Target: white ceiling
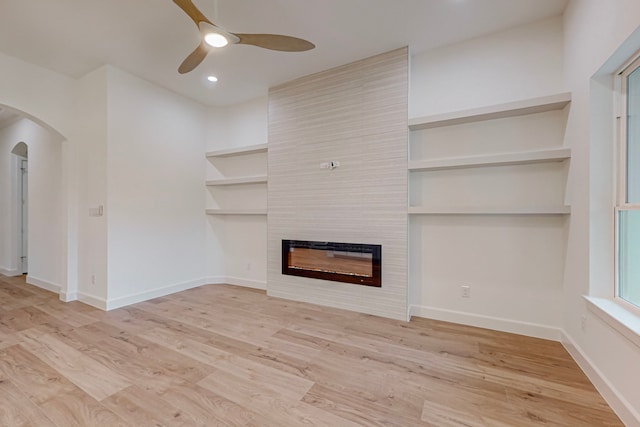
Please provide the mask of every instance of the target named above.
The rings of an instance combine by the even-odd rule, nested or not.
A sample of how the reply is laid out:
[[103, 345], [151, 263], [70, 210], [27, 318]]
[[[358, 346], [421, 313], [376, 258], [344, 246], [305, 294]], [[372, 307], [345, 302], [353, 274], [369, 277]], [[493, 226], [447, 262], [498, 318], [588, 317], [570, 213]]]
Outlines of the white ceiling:
[[[105, 64], [110, 64], [207, 105], [229, 105], [266, 95], [268, 87], [302, 76], [407, 45], [412, 54], [561, 14], [569, 0], [216, 0], [193, 0], [210, 20], [232, 32], [249, 33], [275, 33], [296, 36], [312, 41], [317, 47], [311, 51], [298, 53], [277, 52], [244, 45], [234, 45], [212, 52], [202, 64], [188, 75], [178, 75], [177, 67], [199, 42], [199, 34], [193, 22], [170, 0], [0, 0], [0, 51], [10, 55], [73, 77], [79, 77]], [[213, 86], [204, 80], [207, 74], [216, 74], [221, 80]]]

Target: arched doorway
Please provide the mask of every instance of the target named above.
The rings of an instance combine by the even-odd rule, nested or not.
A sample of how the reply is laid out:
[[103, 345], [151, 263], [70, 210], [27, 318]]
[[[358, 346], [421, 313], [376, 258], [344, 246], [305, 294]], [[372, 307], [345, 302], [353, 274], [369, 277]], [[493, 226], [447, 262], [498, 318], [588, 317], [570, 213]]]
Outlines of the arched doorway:
[[4, 205], [6, 209], [0, 209], [0, 234], [9, 237], [0, 250], [0, 273], [12, 276], [28, 273], [26, 282], [60, 294], [67, 292], [67, 240], [66, 189], [63, 172], [63, 138], [56, 131], [23, 113], [14, 110], [16, 117], [7, 123], [0, 124], [0, 206]]
[[[57, 168], [63, 191], [59, 203], [63, 205], [62, 224], [55, 227], [62, 237], [63, 243], [57, 247], [53, 257], [61, 259], [57, 273], [60, 298], [66, 301], [78, 299], [78, 276], [83, 267], [79, 259], [79, 247], [84, 231], [80, 210], [84, 205], [80, 175], [83, 171], [81, 161], [81, 137], [75, 134], [79, 126], [76, 109], [78, 98], [79, 80], [67, 78], [57, 73], [50, 72], [40, 67], [9, 57], [2, 57], [2, 78], [0, 82], [0, 113], [7, 111], [19, 114], [23, 118], [27, 118], [48, 131], [60, 149], [62, 158]], [[2, 147], [7, 157], [11, 155], [10, 150], [18, 141], [25, 141], [29, 147], [29, 188], [34, 182], [34, 175], [37, 171], [37, 161], [42, 159], [32, 145], [29, 139], [22, 138], [13, 141], [11, 147]], [[30, 203], [29, 209], [30, 213], [29, 221], [31, 224], [34, 212], [44, 216], [47, 208], [39, 209]], [[36, 274], [33, 253], [29, 265], [29, 275]], [[29, 239], [41, 231], [29, 226]], [[52, 197], [45, 194], [43, 198], [36, 194], [35, 199], [42, 199], [46, 204]], [[8, 162], [0, 167], [0, 174], [10, 167]], [[0, 273], [8, 265], [0, 262]], [[5, 234], [1, 234], [0, 246], [3, 246]], [[34, 201], [34, 195], [32, 191], [29, 197], [30, 201]], [[0, 217], [4, 207], [0, 203]], [[29, 250], [33, 249], [34, 244], [29, 244]]]

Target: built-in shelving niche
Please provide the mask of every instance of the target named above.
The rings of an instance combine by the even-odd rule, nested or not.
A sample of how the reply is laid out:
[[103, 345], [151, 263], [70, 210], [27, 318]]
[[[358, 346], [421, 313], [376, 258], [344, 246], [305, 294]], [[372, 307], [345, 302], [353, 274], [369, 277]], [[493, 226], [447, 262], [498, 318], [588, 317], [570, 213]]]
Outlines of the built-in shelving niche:
[[266, 201], [267, 197], [266, 186], [268, 181], [267, 174], [267, 144], [253, 145], [235, 148], [211, 151], [206, 153], [209, 165], [208, 178], [205, 183], [211, 196], [205, 214], [210, 215], [267, 215]]
[[[417, 118], [409, 120], [410, 137], [408, 170], [409, 180], [409, 289], [412, 312], [417, 315], [474, 324], [474, 319], [500, 317], [535, 323], [541, 317], [552, 319], [560, 316], [567, 229], [571, 210], [565, 194], [572, 149], [564, 146], [564, 134], [572, 96], [567, 92], [553, 95]], [[470, 298], [462, 298], [461, 286], [470, 286]]]
[[565, 107], [570, 103], [570, 93], [554, 95], [485, 107], [418, 118], [409, 120], [410, 134], [410, 157], [408, 167], [410, 175], [410, 199], [409, 214], [504, 214], [511, 215], [534, 214], [569, 214], [571, 209], [564, 204], [564, 189], [566, 184], [567, 164], [571, 156], [571, 149], [562, 146], [566, 119]]
[[211, 257], [212, 273], [216, 278], [230, 284], [266, 290], [267, 218], [267, 143], [206, 152], [206, 207], [205, 212], [211, 236]]

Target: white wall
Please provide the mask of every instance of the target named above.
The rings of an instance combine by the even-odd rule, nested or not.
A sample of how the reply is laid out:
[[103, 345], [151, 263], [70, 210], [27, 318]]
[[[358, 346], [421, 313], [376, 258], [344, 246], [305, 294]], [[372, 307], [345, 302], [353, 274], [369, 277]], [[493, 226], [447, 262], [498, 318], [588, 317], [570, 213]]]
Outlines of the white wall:
[[411, 81], [409, 117], [417, 117], [489, 105], [545, 95], [562, 91], [562, 62], [563, 54], [561, 17], [559, 17], [453, 45], [446, 46], [413, 56], [411, 60]]
[[65, 223], [62, 175], [62, 143], [58, 135], [28, 119], [24, 118], [0, 130], [0, 235], [3, 236], [0, 248], [0, 267], [11, 270], [16, 268], [18, 255], [13, 244], [18, 237], [16, 226], [16, 212], [15, 175], [17, 171], [13, 164], [11, 151], [18, 142], [27, 143], [29, 168], [28, 177], [28, 249], [29, 271], [28, 281], [52, 290], [60, 291], [65, 278]]
[[78, 297], [84, 301], [103, 308], [107, 295], [107, 225], [105, 217], [89, 217], [90, 209], [102, 205], [107, 208], [107, 84], [107, 69], [103, 67], [84, 76], [79, 82], [76, 110], [76, 127], [74, 132], [77, 143], [74, 154], [74, 162], [77, 166], [78, 179], [73, 188], [79, 204], [76, 218], [78, 223], [78, 280], [76, 289], [68, 289], [67, 299]]
[[[225, 236], [225, 231], [223, 218], [211, 216], [207, 216], [205, 228], [206, 242], [205, 265], [208, 282], [213, 283], [217, 283], [224, 282], [224, 259], [225, 255], [223, 247]], [[207, 113], [206, 126], [206, 144], [205, 151], [210, 151], [227, 148], [228, 141], [227, 108], [211, 107]], [[220, 176], [208, 159], [203, 156], [202, 160], [203, 168], [205, 172], [205, 179], [213, 179], [213, 176]], [[218, 206], [211, 192], [203, 185], [205, 208], [212, 208]]]
[[204, 201], [202, 195], [204, 172], [201, 166], [205, 147], [205, 125], [206, 109], [198, 104], [112, 67], [107, 67], [108, 83], [107, 201], [106, 206], [108, 253], [108, 306], [114, 307], [203, 284], [205, 275]]
[[[216, 123], [215, 119], [210, 122], [207, 138], [207, 151], [218, 149], [231, 148], [266, 143], [268, 138], [268, 101], [267, 97], [262, 97], [247, 102], [221, 109], [212, 109], [211, 111], [218, 115], [219, 119]], [[218, 133], [221, 128], [222, 134]]]
[[[547, 338], [559, 339], [562, 325], [562, 286], [564, 271], [567, 220], [562, 216], [433, 216], [411, 215], [409, 243], [409, 300], [413, 314], [417, 315]], [[561, 18], [554, 18], [413, 56], [411, 66], [410, 117], [446, 113], [562, 92], [563, 34]], [[567, 164], [551, 164], [411, 173], [410, 186], [410, 205], [415, 206], [502, 206], [563, 205]], [[560, 147], [563, 143], [567, 110], [417, 131], [410, 134], [410, 156], [412, 160], [489, 154]], [[471, 286], [471, 298], [462, 298], [461, 286]]]
[[[611, 72], [640, 48], [640, 4], [634, 0], [619, 0], [611, 3], [595, 0], [573, 0], [565, 11], [565, 83], [574, 95], [565, 138], [573, 151], [569, 190], [573, 211], [568, 246], [563, 310], [564, 316], [565, 342], [604, 396], [628, 425], [640, 425], [640, 389], [637, 380], [640, 376], [640, 348], [628, 340], [588, 309], [582, 296], [589, 294], [601, 297], [611, 297], [613, 293], [613, 222], [612, 209], [614, 149], [613, 134], [613, 105]], [[586, 319], [585, 330], [581, 325], [583, 315]], [[633, 36], [625, 42], [634, 31]]]
[[[265, 289], [267, 274], [267, 227], [266, 216], [254, 215], [250, 216], [209, 216], [207, 220], [207, 273], [211, 281], [231, 283]], [[239, 147], [266, 143], [268, 138], [268, 99], [264, 97], [223, 109], [211, 109], [209, 113], [207, 136], [207, 151]], [[218, 207], [253, 208], [266, 207], [267, 200], [267, 184], [257, 184], [255, 185], [209, 188], [205, 190], [207, 207]], [[267, 174], [267, 156], [263, 153], [234, 158], [212, 159], [205, 160], [206, 175], [208, 179], [238, 176]]]
[[15, 226], [15, 215], [14, 202], [15, 196], [13, 186], [14, 176], [17, 172], [12, 161], [11, 151], [18, 141], [12, 142], [12, 138], [8, 135], [7, 128], [2, 128], [0, 131], [0, 272], [13, 275], [18, 274], [17, 270], [18, 266], [15, 245], [13, 244], [16, 239]]
[[268, 97], [262, 97], [247, 102], [227, 107], [208, 107], [206, 122], [206, 151], [218, 150], [267, 143], [268, 137]]
[[66, 256], [63, 252], [65, 247], [64, 242], [65, 227], [64, 202], [62, 182], [62, 143], [57, 135], [35, 123], [26, 119], [19, 123], [24, 128], [20, 131], [28, 135], [23, 140], [29, 147], [29, 156], [28, 160], [29, 170], [29, 219], [28, 253], [29, 265], [28, 281], [58, 291], [63, 283]]
[[75, 89], [76, 81], [70, 78], [0, 53], [0, 67], [2, 74], [0, 81], [0, 105], [7, 105], [28, 115], [36, 121], [52, 128], [66, 138], [70, 138], [75, 122], [72, 114], [75, 101]]

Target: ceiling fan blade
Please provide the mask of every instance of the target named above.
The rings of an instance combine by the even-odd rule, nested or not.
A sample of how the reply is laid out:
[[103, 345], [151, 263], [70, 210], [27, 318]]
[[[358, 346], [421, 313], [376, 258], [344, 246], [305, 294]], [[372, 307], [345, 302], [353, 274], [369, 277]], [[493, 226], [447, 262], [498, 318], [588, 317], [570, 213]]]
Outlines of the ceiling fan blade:
[[204, 14], [193, 4], [191, 0], [173, 0], [175, 4], [177, 4], [194, 22], [198, 27], [200, 22], [206, 22], [214, 26], [216, 26], [212, 22], [208, 20]]
[[315, 48], [314, 44], [306, 40], [294, 37], [274, 34], [245, 34], [231, 33], [239, 38], [238, 44], [244, 44], [251, 45], [272, 50], [280, 51], [295, 52], [305, 51]]
[[204, 42], [201, 42], [195, 50], [190, 54], [187, 57], [182, 63], [178, 69], [179, 74], [184, 74], [189, 72], [196, 68], [205, 58], [209, 51], [207, 47]]

